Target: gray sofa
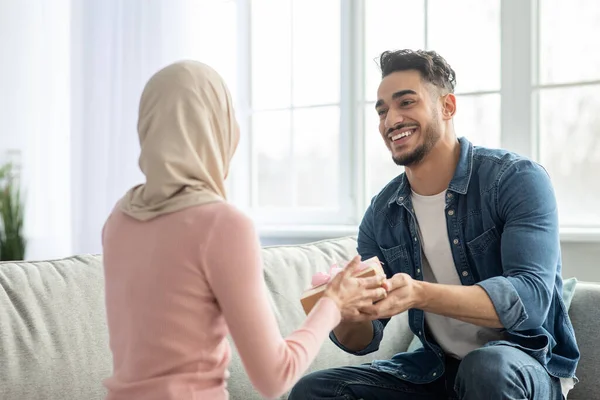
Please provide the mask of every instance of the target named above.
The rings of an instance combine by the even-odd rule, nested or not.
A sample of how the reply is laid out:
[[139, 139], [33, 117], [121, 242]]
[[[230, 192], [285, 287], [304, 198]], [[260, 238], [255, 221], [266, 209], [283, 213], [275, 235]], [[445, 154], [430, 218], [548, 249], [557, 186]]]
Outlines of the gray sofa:
[[[101, 383], [111, 372], [111, 358], [105, 321], [101, 257], [87, 255], [52, 261], [0, 263], [0, 400], [102, 400], [105, 393]], [[343, 238], [306, 245], [270, 247], [263, 250], [265, 277], [270, 293], [270, 300], [285, 336], [298, 327], [305, 316], [298, 300], [303, 289], [309, 285], [312, 274], [318, 270], [325, 271], [332, 262], [350, 259], [354, 255], [356, 242], [353, 238]], [[583, 355], [577, 374], [581, 381], [571, 393], [569, 399], [600, 399], [600, 385], [597, 372], [600, 368], [600, 345], [596, 342], [600, 328], [600, 285], [579, 282], [569, 309]], [[377, 358], [388, 358], [398, 351], [406, 351], [413, 337], [408, 328], [405, 315], [394, 317], [386, 329], [384, 341], [378, 352], [367, 356], [357, 357], [344, 353], [328, 341], [311, 367], [311, 371], [337, 366], [362, 363]], [[231, 377], [228, 385], [232, 400], [248, 400], [261, 398], [253, 389], [244, 372], [239, 359], [235, 353], [230, 367]]]

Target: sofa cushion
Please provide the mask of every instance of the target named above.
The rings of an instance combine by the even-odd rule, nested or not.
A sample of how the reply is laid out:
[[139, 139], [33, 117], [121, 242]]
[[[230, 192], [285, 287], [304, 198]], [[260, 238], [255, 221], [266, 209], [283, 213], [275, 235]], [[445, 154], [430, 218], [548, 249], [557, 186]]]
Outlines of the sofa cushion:
[[0, 399], [7, 400], [81, 400], [104, 399], [105, 393], [101, 381], [112, 373], [105, 314], [103, 282], [101, 258], [93, 256], [81, 256], [54, 261], [34, 262], [0, 263], [0, 367]]

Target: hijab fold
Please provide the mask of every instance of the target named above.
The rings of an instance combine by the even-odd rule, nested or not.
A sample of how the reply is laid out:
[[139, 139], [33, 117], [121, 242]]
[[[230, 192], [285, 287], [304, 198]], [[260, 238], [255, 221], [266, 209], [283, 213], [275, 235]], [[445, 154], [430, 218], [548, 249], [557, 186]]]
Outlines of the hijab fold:
[[209, 66], [195, 61], [183, 61], [172, 64], [157, 72], [147, 83], [142, 94], [139, 109], [138, 131], [141, 148], [139, 165], [146, 179], [145, 183], [134, 187], [119, 201], [119, 208], [126, 214], [136, 219], [144, 221], [189, 207], [226, 200], [224, 181], [239, 138], [239, 129], [235, 117], [230, 93], [220, 75]]

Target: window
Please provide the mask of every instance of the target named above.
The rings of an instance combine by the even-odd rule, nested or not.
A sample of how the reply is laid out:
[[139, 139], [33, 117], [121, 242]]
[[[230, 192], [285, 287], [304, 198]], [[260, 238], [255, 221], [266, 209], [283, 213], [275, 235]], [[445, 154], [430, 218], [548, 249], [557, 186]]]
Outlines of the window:
[[596, 110], [600, 104], [600, 54], [592, 49], [600, 47], [600, 6], [591, 1], [527, 0], [353, 0], [238, 0], [239, 112], [243, 130], [251, 133], [242, 139], [233, 186], [233, 200], [256, 218], [259, 225], [316, 226], [357, 226], [372, 196], [403, 169], [394, 164], [378, 132], [378, 117], [373, 108], [380, 76], [377, 57], [385, 50], [405, 48], [437, 50], [457, 72], [455, 131], [478, 145], [507, 148], [541, 161], [554, 179], [563, 226], [600, 226], [600, 212], [592, 203], [600, 194], [596, 172], [600, 167], [600, 121]]
[[248, 204], [260, 223], [298, 223], [307, 218], [327, 224], [345, 222], [341, 196], [346, 186], [341, 178], [342, 163], [340, 125], [340, 26], [341, 16], [339, 0], [322, 1], [318, 0], [254, 0], [248, 3], [250, 59], [250, 77], [247, 110], [247, 126], [251, 134], [249, 160], [252, 167], [247, 175], [250, 181]]
[[[541, 163], [547, 168], [555, 184], [562, 225], [574, 227], [600, 225], [600, 210], [597, 205], [600, 191], [600, 112], [600, 54], [597, 50], [600, 46], [600, 2], [581, 0], [566, 2], [558, 0], [540, 0], [539, 55], [538, 83], [535, 93], [539, 107], [539, 155]], [[559, 29], [566, 26], [570, 29]]]

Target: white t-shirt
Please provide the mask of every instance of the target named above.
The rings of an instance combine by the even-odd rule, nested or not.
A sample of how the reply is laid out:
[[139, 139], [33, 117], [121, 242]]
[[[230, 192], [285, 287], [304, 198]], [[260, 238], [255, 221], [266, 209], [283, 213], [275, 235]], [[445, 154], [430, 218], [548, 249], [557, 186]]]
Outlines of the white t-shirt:
[[[422, 266], [423, 280], [428, 282], [452, 285], [462, 285], [453, 259], [446, 221], [446, 191], [436, 195], [430, 196], [422, 196], [412, 192], [412, 201], [418, 224], [422, 247]], [[490, 341], [504, 339], [503, 335], [498, 329], [482, 327], [455, 319], [431, 313], [425, 312], [425, 320], [433, 337], [447, 355], [460, 359], [464, 358], [471, 351], [481, 347]], [[566, 399], [566, 394], [573, 386], [573, 379], [561, 379], [563, 394]]]

